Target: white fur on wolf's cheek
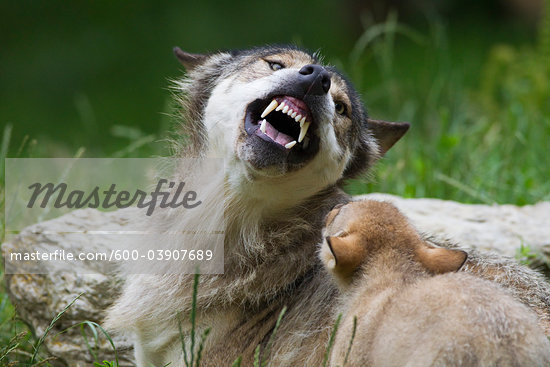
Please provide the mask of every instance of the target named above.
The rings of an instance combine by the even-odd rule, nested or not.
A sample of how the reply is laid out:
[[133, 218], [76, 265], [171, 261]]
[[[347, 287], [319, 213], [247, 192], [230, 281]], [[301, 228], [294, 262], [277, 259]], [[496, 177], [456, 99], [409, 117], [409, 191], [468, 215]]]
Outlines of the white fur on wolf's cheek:
[[321, 143], [326, 145], [331, 148], [333, 156], [339, 156], [343, 153], [341, 148], [338, 142], [334, 129], [334, 123], [336, 115], [335, 111], [334, 102], [331, 96], [327, 94], [325, 103], [326, 109], [323, 114], [323, 117], [319, 120], [323, 120], [327, 123], [318, 123], [319, 131], [318, 133], [321, 139]]
[[334, 105], [334, 101], [331, 95], [327, 94], [321, 110], [317, 112], [317, 134], [320, 139], [320, 148], [319, 152], [312, 163], [318, 167], [317, 172], [324, 167], [324, 168], [336, 171], [328, 172], [325, 170], [324, 176], [330, 181], [339, 179], [348, 161], [351, 157], [351, 152], [340, 145], [336, 136], [335, 129], [336, 114]]
[[250, 103], [248, 99], [243, 96], [241, 98], [234, 96], [239, 93], [230, 93], [233, 88], [233, 78], [222, 80], [213, 90], [206, 107], [203, 120], [207, 131], [209, 146], [209, 156], [220, 157], [225, 158], [231, 156], [233, 143], [236, 140], [238, 132], [237, 126], [241, 127], [244, 118], [246, 106]]
[[236, 154], [234, 151], [237, 138], [244, 127], [244, 120], [247, 106], [256, 99], [265, 99], [277, 86], [285, 83], [285, 79], [292, 77], [296, 70], [290, 69], [285, 69], [267, 76], [262, 77], [252, 81], [244, 81], [239, 79], [237, 75], [222, 80], [213, 90], [206, 106], [203, 121], [208, 132], [210, 152], [210, 156], [215, 156], [227, 158], [232, 157]]
[[321, 113], [319, 120], [317, 133], [320, 139], [319, 147], [319, 151], [312, 161], [302, 169], [311, 177], [315, 177], [319, 180], [318, 185], [325, 187], [336, 182], [341, 178], [346, 166], [351, 158], [351, 153], [348, 147], [341, 147], [336, 137], [334, 129], [334, 104], [331, 97], [327, 94], [326, 110]]

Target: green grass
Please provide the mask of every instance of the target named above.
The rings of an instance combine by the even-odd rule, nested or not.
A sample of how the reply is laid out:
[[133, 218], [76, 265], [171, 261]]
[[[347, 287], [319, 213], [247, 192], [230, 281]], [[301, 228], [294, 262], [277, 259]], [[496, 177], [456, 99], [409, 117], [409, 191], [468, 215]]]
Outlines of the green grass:
[[[59, 333], [53, 335], [52, 331], [56, 323], [62, 318], [64, 314], [81, 295], [81, 294], [76, 297], [70, 302], [56, 315], [54, 315], [50, 323], [40, 338], [35, 338], [28, 327], [17, 318], [14, 307], [8, 302], [6, 291], [2, 289], [0, 305], [0, 354], [0, 366], [30, 366], [34, 367], [43, 366], [52, 366], [56, 358], [49, 356], [42, 346], [47, 338], [55, 338]], [[82, 344], [87, 346], [88, 350], [95, 360], [94, 366], [118, 367], [118, 356], [115, 344], [108, 333], [97, 323], [90, 321], [83, 321], [73, 325], [62, 331], [65, 332], [73, 328], [80, 328], [82, 337]], [[100, 356], [97, 355], [96, 350], [99, 343], [100, 333], [109, 342], [115, 353], [115, 361], [100, 361]], [[89, 341], [93, 339], [93, 344]]]
[[526, 265], [546, 275], [547, 278], [550, 279], [550, 259], [546, 256], [538, 249], [534, 249], [527, 244], [522, 243], [516, 251], [515, 257], [518, 262], [524, 265]]
[[[510, 26], [504, 27], [492, 23], [485, 25], [480, 22], [465, 23], [458, 27], [447, 25], [437, 18], [430, 19], [427, 25], [405, 26], [393, 14], [383, 24], [367, 24], [367, 29], [347, 54], [327, 55], [327, 60], [343, 69], [355, 83], [367, 105], [371, 116], [380, 119], [410, 121], [411, 129], [377, 166], [370, 182], [364, 179], [353, 181], [347, 187], [350, 193], [384, 192], [410, 197], [433, 197], [471, 203], [509, 203], [523, 205], [550, 199], [550, 168], [546, 152], [550, 135], [550, 58], [549, 23], [547, 19], [537, 37], [530, 37]], [[105, 127], [98, 116], [103, 116], [101, 105], [82, 95], [75, 96], [75, 105], [82, 128], [75, 135], [74, 142], [85, 142], [85, 156], [140, 157], [169, 154], [164, 140], [170, 125], [169, 93], [164, 91], [165, 104], [152, 122], [154, 129], [117, 123]], [[9, 135], [16, 137], [5, 152], [15, 157], [23, 151], [30, 157], [74, 156], [81, 146], [54, 134], [49, 130], [25, 131], [24, 138], [17, 123], [4, 128], [3, 140], [9, 142]]]
[[[458, 62], [448, 33], [444, 27], [436, 23], [422, 39], [415, 33], [389, 25], [390, 34], [385, 33], [373, 39], [356, 63], [347, 67], [370, 105], [371, 115], [376, 118], [411, 121], [411, 130], [389, 153], [377, 168], [373, 184], [354, 180], [347, 189], [354, 194], [377, 191], [412, 197], [433, 197], [471, 203], [509, 203], [522, 205], [550, 199], [550, 166], [548, 156], [550, 132], [550, 81], [549, 42], [543, 37], [548, 37], [550, 22], [546, 18], [537, 43], [517, 46], [501, 44], [491, 46], [478, 71], [463, 70]], [[428, 75], [413, 77], [417, 83], [411, 84], [404, 73], [414, 72], [415, 68], [401, 61], [405, 59], [412, 63], [424, 63], [431, 66]], [[369, 60], [376, 60], [374, 74], [382, 76], [378, 85], [366, 84], [367, 77], [360, 78], [369, 64]], [[426, 54], [422, 57], [406, 53], [412, 48], [425, 48]], [[471, 85], [464, 71], [475, 72], [477, 81]]]

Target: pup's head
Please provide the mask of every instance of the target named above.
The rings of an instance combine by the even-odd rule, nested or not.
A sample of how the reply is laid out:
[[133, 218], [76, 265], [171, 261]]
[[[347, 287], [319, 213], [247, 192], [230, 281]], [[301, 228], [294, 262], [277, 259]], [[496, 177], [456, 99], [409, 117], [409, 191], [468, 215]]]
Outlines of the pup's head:
[[364, 266], [368, 266], [368, 261], [378, 255], [390, 253], [390, 248], [396, 264], [406, 261], [412, 261], [417, 262], [431, 273], [440, 274], [459, 270], [467, 259], [467, 253], [460, 250], [435, 247], [423, 240], [417, 232], [409, 223], [406, 217], [391, 203], [367, 200], [352, 202], [346, 205], [335, 207], [327, 216], [325, 229], [323, 231], [324, 240], [320, 252], [320, 258], [327, 269], [343, 284], [349, 284], [353, 279], [354, 274]]
[[309, 176], [316, 191], [343, 178], [355, 176], [367, 168], [396, 142], [408, 129], [408, 124], [368, 120], [363, 105], [350, 83], [334, 68], [322, 65], [315, 56], [296, 48], [283, 46], [214, 53], [207, 55], [189, 54], [176, 47], [175, 54], [187, 70], [187, 78], [178, 83], [183, 92], [186, 120], [185, 131], [193, 153], [227, 158], [233, 171], [250, 179], [297, 176], [303, 179]]

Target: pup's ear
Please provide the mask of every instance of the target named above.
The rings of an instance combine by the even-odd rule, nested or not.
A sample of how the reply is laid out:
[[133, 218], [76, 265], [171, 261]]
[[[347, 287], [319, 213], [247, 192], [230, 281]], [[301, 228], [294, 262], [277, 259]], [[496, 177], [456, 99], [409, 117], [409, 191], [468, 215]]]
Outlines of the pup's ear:
[[176, 57], [179, 61], [185, 68], [187, 71], [191, 71], [193, 69], [197, 66], [203, 63], [208, 59], [208, 55], [200, 54], [196, 54], [188, 53], [182, 50], [178, 47], [173, 47], [173, 51]]
[[416, 249], [416, 254], [420, 262], [430, 271], [437, 274], [441, 274], [449, 272], [456, 272], [461, 268], [467, 259], [468, 255], [464, 250], [441, 248], [432, 246], [423, 241]]
[[381, 149], [381, 153], [383, 156], [408, 130], [411, 124], [404, 122], [389, 122], [385, 121], [368, 119], [367, 122], [368, 129], [373, 135], [377, 141]]
[[362, 246], [361, 246], [357, 237], [353, 235], [347, 235], [343, 237], [326, 237], [327, 243], [335, 259], [334, 270], [343, 276], [348, 276], [352, 274], [362, 262], [364, 255]]

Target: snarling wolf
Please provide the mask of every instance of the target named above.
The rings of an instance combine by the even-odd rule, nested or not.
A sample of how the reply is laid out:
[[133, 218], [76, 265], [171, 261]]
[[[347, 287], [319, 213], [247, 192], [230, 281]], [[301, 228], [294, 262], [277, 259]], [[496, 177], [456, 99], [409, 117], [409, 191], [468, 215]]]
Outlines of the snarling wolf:
[[[175, 54], [187, 71], [186, 77], [176, 82], [181, 122], [175, 143], [175, 155], [187, 157], [222, 157], [225, 161], [225, 171], [221, 178], [225, 193], [224, 275], [201, 275], [197, 302], [199, 331], [211, 327], [201, 362], [202, 366], [228, 366], [241, 355], [243, 366], [252, 365], [256, 346], [261, 345], [261, 358], [276, 366], [318, 366], [322, 364], [326, 344], [335, 319], [337, 289], [323, 271], [316, 254], [325, 215], [336, 205], [351, 200], [341, 189], [344, 182], [365, 172], [407, 131], [409, 124], [370, 120], [352, 84], [334, 68], [325, 65], [314, 55], [294, 47], [285, 46], [213, 53], [207, 55], [191, 54], [176, 48]], [[178, 316], [190, 312], [193, 276], [161, 275], [128, 275], [122, 294], [109, 311], [106, 324], [112, 329], [127, 333], [133, 337], [138, 366], [183, 365]], [[550, 290], [535, 273], [508, 262], [470, 253], [468, 270], [507, 285], [523, 301], [540, 312], [542, 320], [548, 312]], [[288, 310], [269, 348], [265, 349], [280, 311], [286, 305]], [[178, 227], [180, 218], [167, 217], [161, 225]], [[190, 324], [182, 323], [183, 338], [189, 338]]]

